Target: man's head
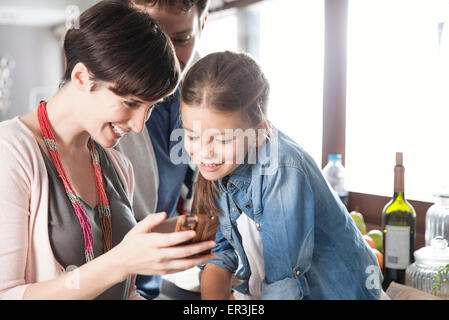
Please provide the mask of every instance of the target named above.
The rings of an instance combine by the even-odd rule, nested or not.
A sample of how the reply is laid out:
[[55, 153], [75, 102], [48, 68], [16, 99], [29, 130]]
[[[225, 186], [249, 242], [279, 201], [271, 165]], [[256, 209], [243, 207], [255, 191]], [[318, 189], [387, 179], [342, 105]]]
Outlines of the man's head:
[[197, 42], [204, 27], [204, 24], [207, 18], [207, 11], [210, 0], [130, 0], [133, 5], [138, 9], [144, 11], [157, 21], [162, 28], [172, 41], [182, 70], [189, 66], [193, 59]]

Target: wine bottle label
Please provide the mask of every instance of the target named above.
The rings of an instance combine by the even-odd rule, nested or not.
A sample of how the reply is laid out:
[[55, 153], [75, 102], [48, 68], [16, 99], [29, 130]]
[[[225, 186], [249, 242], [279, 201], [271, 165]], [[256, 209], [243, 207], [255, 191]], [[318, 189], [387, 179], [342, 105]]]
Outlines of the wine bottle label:
[[398, 226], [386, 225], [385, 244], [385, 267], [392, 269], [406, 269], [410, 262], [409, 260], [410, 256], [410, 226]]

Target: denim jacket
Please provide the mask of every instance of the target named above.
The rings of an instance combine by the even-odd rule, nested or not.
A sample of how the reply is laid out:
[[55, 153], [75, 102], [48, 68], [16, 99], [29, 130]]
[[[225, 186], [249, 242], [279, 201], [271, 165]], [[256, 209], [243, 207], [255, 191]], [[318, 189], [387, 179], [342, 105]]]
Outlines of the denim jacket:
[[262, 299], [378, 299], [381, 291], [382, 275], [375, 256], [367, 245], [348, 212], [335, 193], [330, 188], [313, 159], [293, 141], [281, 132], [274, 130], [269, 140], [259, 151], [258, 159], [251, 164], [246, 162], [238, 167], [228, 179], [222, 179], [215, 182], [219, 191], [216, 203], [221, 212], [219, 229], [216, 236], [216, 246], [212, 251], [217, 255], [209, 263], [234, 273], [237, 278], [245, 281], [234, 289], [240, 292], [248, 294], [248, 282], [251, 272], [236, 222], [240, 211], [254, 221], [262, 239], [265, 276], [262, 283]]

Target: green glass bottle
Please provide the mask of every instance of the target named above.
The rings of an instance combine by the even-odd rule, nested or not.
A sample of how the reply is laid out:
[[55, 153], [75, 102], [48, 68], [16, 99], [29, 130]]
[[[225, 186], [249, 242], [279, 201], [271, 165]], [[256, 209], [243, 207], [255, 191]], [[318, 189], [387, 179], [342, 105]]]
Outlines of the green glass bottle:
[[415, 225], [416, 215], [415, 211], [411, 204], [406, 201], [404, 194], [404, 177], [403, 154], [399, 152], [396, 155], [396, 165], [394, 169], [394, 194], [392, 200], [387, 203], [383, 210], [382, 217], [382, 227], [384, 235], [383, 239], [384, 257], [384, 268], [383, 272], [384, 278], [383, 287], [385, 291], [392, 281], [403, 284], [405, 283], [405, 273], [407, 266], [414, 261], [413, 255], [415, 243], [416, 229]]

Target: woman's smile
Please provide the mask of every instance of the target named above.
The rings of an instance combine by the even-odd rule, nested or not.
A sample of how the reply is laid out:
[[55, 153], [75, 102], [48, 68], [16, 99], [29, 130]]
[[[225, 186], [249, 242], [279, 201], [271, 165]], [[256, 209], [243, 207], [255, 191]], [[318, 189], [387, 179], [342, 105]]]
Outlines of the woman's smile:
[[114, 134], [117, 138], [117, 139], [123, 137], [128, 131], [126, 131], [117, 125], [112, 123], [110, 123], [110, 126]]

